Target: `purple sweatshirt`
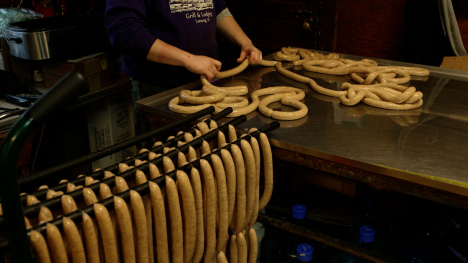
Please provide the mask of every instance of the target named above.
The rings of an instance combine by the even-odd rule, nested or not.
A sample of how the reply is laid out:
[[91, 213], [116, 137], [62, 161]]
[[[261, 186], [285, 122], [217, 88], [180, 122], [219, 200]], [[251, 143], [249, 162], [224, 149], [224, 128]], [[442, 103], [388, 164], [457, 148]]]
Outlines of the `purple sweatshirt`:
[[146, 57], [153, 43], [158, 39], [195, 55], [205, 55], [213, 58], [217, 58], [217, 45], [215, 36], [216, 16], [226, 8], [225, 0], [106, 0], [107, 4], [105, 19], [108, 34], [112, 43], [122, 54], [122, 71], [129, 76], [146, 83], [166, 88], [173, 88], [198, 79], [198, 75], [191, 73], [185, 68], [147, 61]]

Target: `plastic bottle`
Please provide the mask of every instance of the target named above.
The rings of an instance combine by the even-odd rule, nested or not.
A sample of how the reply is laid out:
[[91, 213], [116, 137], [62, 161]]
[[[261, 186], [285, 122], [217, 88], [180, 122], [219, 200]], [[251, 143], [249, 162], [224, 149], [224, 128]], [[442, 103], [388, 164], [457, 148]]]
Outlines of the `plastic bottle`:
[[[327, 248], [328, 252], [328, 257], [327, 261], [330, 263], [358, 263], [371, 262], [369, 261], [344, 251], [332, 248]], [[369, 250], [374, 250], [374, 246], [373, 242], [375, 237], [375, 229], [369, 226], [363, 226], [359, 228], [359, 246]]]

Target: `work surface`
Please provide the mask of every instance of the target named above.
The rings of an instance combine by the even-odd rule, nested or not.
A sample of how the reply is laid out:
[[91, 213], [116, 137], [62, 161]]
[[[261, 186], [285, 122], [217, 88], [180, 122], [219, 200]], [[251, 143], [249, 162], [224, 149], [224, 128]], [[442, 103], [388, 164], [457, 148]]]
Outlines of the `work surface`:
[[[300, 88], [306, 92], [304, 101], [309, 111], [306, 117], [295, 121], [280, 121], [281, 128], [270, 133], [269, 137], [273, 146], [357, 168], [466, 196], [468, 196], [468, 72], [456, 70], [375, 59], [381, 65], [402, 65], [428, 68], [431, 72], [429, 77], [412, 77], [410, 84], [423, 93], [424, 104], [420, 109], [408, 111], [383, 110], [362, 104], [350, 107], [340, 104], [339, 99], [319, 94], [303, 84], [278, 74], [274, 67], [250, 66], [242, 73], [233, 77], [214, 81], [213, 85], [222, 86], [247, 85], [250, 92], [257, 89], [275, 86], [290, 86]], [[155, 114], [171, 118], [180, 118], [182, 115], [171, 112], [167, 105], [169, 100], [176, 96], [182, 89], [201, 89], [201, 82], [196, 82], [137, 101], [137, 108]], [[298, 67], [288, 69], [300, 74], [312, 78], [320, 85], [328, 89], [341, 90], [342, 82], [352, 82], [349, 76], [336, 76], [307, 72]], [[236, 128], [242, 132], [246, 132], [253, 127], [262, 127], [274, 120], [261, 115], [258, 110], [246, 116], [249, 120]], [[270, 105], [272, 109], [292, 111], [293, 109], [278, 102]], [[343, 58], [361, 61], [362, 57], [339, 54]], [[282, 62], [285, 67], [292, 63]], [[266, 59], [273, 57], [269, 55]]]

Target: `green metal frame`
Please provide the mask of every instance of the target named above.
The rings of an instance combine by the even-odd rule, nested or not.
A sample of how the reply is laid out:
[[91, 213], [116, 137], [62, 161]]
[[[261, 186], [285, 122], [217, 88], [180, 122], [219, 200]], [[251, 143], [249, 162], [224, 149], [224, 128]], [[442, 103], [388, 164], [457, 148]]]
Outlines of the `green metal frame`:
[[31, 250], [26, 229], [17, 177], [17, 165], [21, 149], [33, 131], [37, 128], [33, 119], [23, 116], [17, 121], [8, 133], [3, 142], [0, 149], [0, 165], [1, 169], [0, 178], [0, 197], [2, 201], [3, 214], [5, 222], [10, 251], [13, 262], [25, 262], [23, 263], [35, 262], [34, 256]]

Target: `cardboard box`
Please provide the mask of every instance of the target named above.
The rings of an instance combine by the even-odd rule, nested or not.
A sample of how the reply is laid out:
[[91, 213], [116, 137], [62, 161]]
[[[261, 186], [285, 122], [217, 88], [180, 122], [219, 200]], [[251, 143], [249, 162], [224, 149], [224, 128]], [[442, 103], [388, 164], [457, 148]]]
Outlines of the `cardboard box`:
[[[91, 76], [88, 76], [86, 79], [89, 86], [89, 92], [91, 92], [99, 89], [105, 87], [110, 86], [112, 83], [111, 72], [109, 71], [105, 71], [105, 72]], [[61, 76], [52, 75], [48, 74], [44, 74], [44, 85], [47, 89], [51, 87], [63, 77]]]
[[108, 70], [108, 57], [106, 53], [99, 53], [88, 56], [75, 59], [71, 59], [64, 62], [56, 63], [46, 64], [42, 66], [42, 73], [47, 74], [58, 76], [62, 76], [66, 75], [69, 71], [77, 71], [83, 74], [87, 77], [101, 73]]
[[[95, 103], [87, 108], [88, 129], [90, 148], [91, 152], [94, 152], [134, 137], [135, 133], [133, 109], [131, 98], [131, 92], [125, 93], [105, 99]], [[114, 164], [122, 161], [128, 157], [136, 155], [136, 147], [133, 146], [126, 149], [103, 158], [93, 162], [92, 165], [93, 169], [100, 168], [102, 169]]]
[[444, 59], [440, 67], [447, 68], [462, 70], [468, 71], [468, 56], [456, 56], [452, 57], [444, 57]]

